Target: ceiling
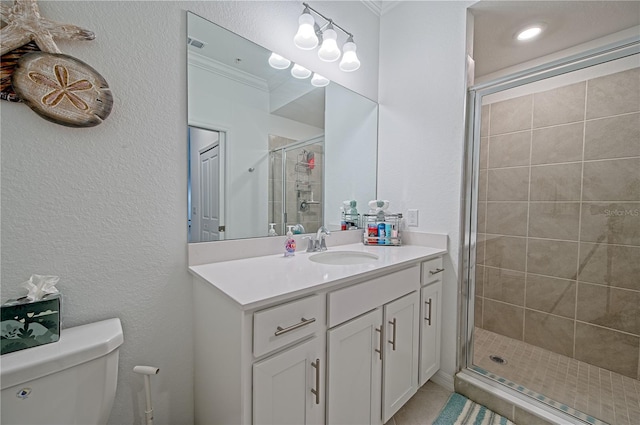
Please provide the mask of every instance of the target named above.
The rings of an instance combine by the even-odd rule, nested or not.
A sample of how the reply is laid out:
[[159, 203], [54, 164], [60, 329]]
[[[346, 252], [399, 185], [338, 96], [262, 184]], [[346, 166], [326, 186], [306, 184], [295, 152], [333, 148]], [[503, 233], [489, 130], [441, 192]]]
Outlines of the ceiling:
[[[640, 25], [640, 1], [497, 1], [487, 0], [476, 3], [469, 8], [474, 16], [474, 38], [473, 51], [476, 78], [525, 62], [563, 50], [636, 26]], [[547, 25], [545, 32], [536, 39], [525, 43], [515, 41], [514, 36], [519, 29], [535, 22], [542, 22]]]

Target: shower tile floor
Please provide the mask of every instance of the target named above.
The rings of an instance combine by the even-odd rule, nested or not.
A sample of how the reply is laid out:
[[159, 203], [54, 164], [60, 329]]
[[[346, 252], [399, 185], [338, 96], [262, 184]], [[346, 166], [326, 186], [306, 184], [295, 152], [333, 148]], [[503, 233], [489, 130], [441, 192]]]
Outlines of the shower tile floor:
[[[613, 425], [640, 425], [640, 381], [516, 340], [476, 327], [474, 331], [474, 365], [563, 404]], [[489, 355], [497, 355], [506, 360], [507, 364], [499, 364], [489, 359]]]

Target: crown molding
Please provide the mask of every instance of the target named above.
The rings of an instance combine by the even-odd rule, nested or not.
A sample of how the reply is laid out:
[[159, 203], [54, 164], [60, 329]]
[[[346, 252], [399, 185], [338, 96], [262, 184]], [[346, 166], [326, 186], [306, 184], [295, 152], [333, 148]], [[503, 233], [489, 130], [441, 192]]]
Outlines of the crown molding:
[[379, 17], [383, 15], [396, 6], [403, 0], [360, 0], [363, 4], [375, 14]]
[[361, 2], [377, 16], [381, 16], [382, 7], [381, 3], [383, 3], [379, 0], [360, 0]]
[[269, 92], [268, 82], [265, 80], [243, 71], [214, 60], [196, 52], [190, 51], [188, 57], [188, 64], [229, 79], [265, 92]]

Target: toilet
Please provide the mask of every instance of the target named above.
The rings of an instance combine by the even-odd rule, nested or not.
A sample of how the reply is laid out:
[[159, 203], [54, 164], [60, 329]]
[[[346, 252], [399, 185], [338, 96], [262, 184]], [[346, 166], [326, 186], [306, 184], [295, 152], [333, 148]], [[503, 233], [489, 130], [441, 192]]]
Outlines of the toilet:
[[2, 355], [0, 359], [1, 410], [0, 423], [10, 425], [26, 424], [35, 425], [98, 425], [107, 423], [114, 401], [117, 383], [119, 348], [123, 341], [123, 334], [120, 320], [115, 318], [62, 330], [57, 342]]

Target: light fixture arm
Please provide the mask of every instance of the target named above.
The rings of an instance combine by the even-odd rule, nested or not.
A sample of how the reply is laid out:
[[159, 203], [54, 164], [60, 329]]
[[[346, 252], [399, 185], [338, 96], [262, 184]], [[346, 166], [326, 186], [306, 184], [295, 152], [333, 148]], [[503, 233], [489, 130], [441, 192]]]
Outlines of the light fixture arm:
[[307, 12], [307, 10], [311, 10], [312, 11], [316, 14], [324, 19], [324, 20], [328, 22], [322, 26], [321, 30], [325, 29], [329, 24], [331, 24], [335, 27], [339, 29], [344, 33], [350, 37], [353, 37], [353, 35], [347, 31], [330, 18], [328, 18], [324, 15], [316, 10], [307, 3], [303, 1], [303, 6], [305, 6], [305, 11], [303, 12]]

